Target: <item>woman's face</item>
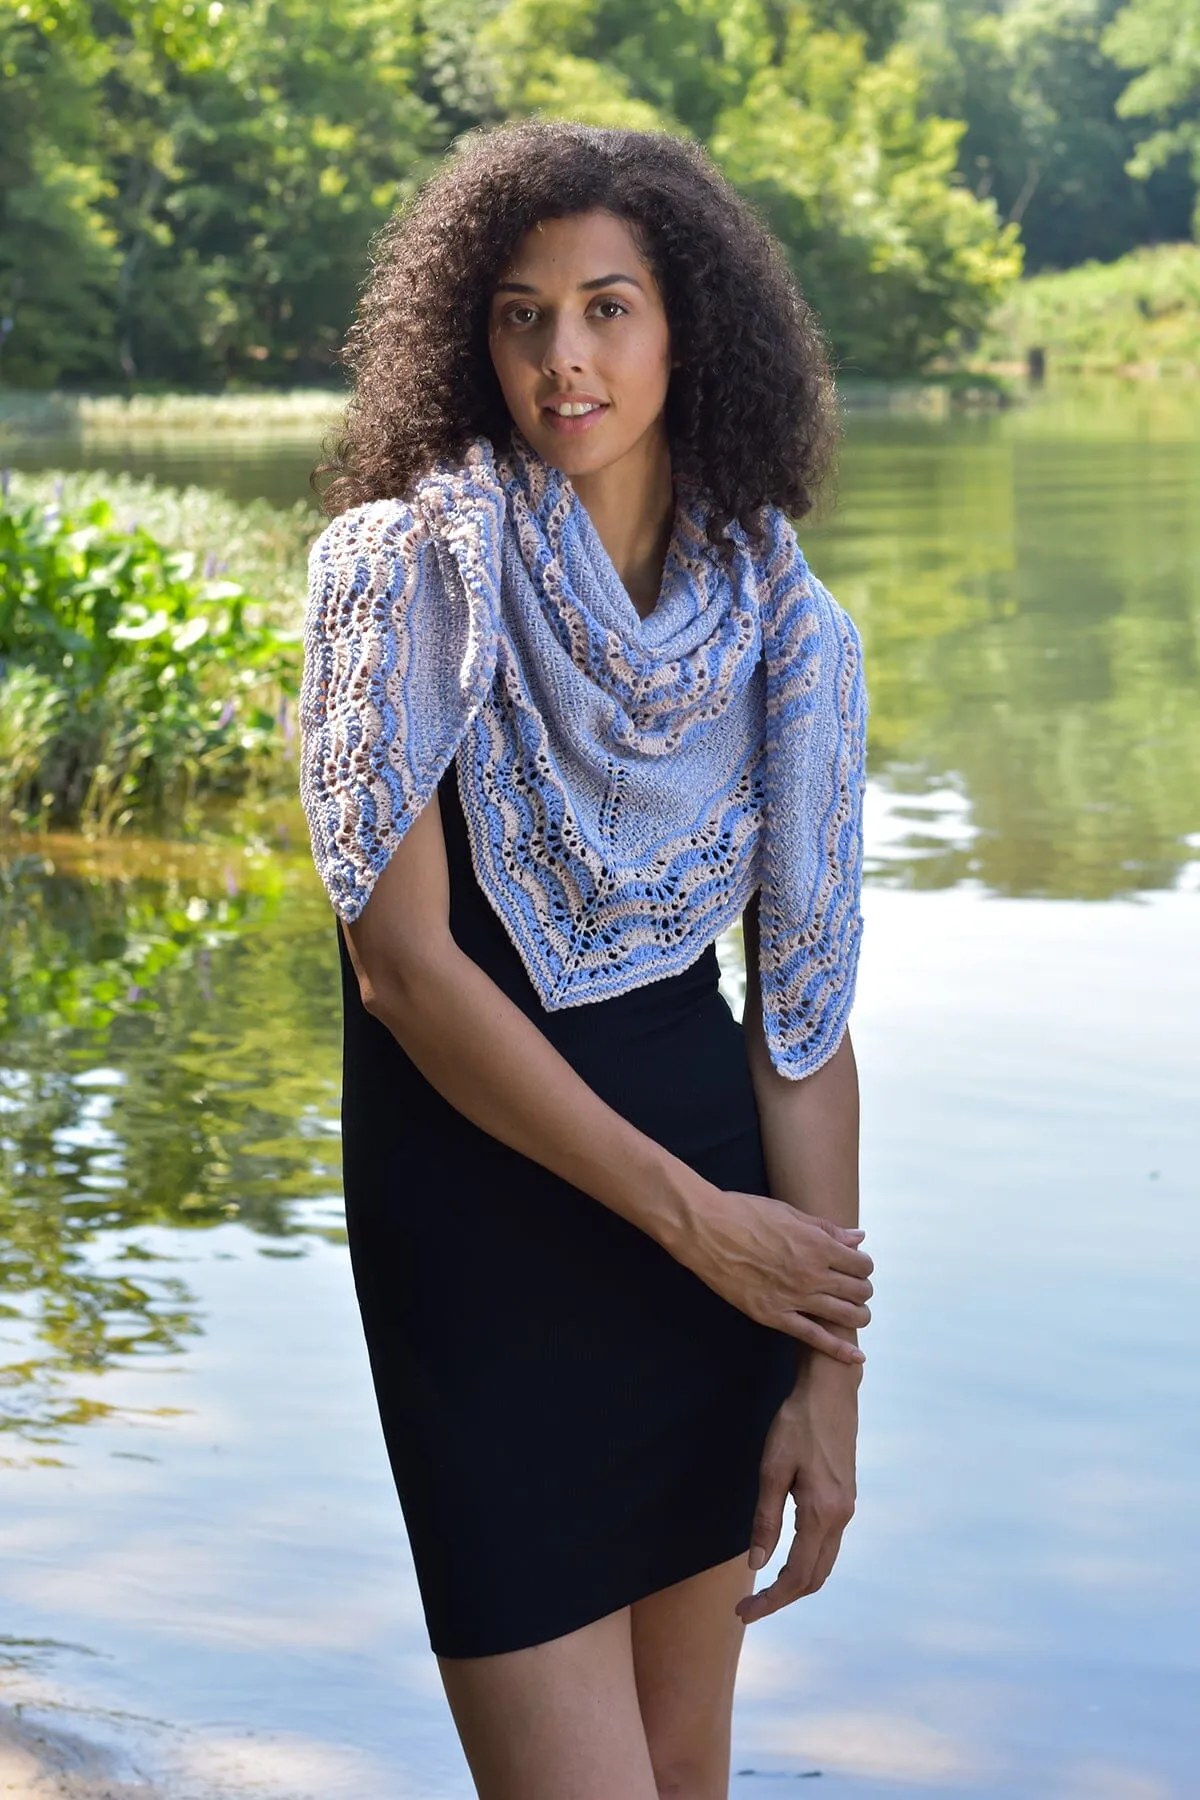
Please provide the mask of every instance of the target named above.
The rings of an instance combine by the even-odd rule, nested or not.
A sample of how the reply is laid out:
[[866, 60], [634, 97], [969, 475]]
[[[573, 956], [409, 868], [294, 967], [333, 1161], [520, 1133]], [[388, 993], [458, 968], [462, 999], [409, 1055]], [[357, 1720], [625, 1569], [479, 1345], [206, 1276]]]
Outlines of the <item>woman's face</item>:
[[661, 293], [627, 225], [612, 214], [599, 210], [541, 223], [527, 234], [497, 281], [489, 318], [489, 349], [507, 406], [517, 427], [543, 459], [573, 478], [596, 474], [627, 458], [666, 450], [664, 408], [671, 368], [669, 332]]

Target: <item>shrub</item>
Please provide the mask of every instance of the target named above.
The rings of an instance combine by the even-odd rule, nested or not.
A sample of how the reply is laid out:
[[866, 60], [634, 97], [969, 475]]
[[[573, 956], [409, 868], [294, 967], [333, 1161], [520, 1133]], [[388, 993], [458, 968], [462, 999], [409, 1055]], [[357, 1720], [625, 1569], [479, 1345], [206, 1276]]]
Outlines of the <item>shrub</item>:
[[1175, 244], [1137, 250], [1110, 264], [1090, 262], [1060, 273], [1041, 274], [1019, 284], [995, 313], [984, 351], [996, 359], [1017, 360], [1033, 345], [1045, 348], [1051, 370], [1200, 373], [1200, 244]]
[[235, 580], [196, 578], [194, 552], [165, 546], [141, 526], [119, 529], [109, 502], [97, 499], [75, 512], [38, 504], [8, 504], [0, 508], [0, 748], [18, 746], [6, 769], [0, 804], [19, 823], [38, 816], [111, 830], [138, 814], [185, 806], [203, 794], [237, 790], [268, 775], [290, 746], [289, 700], [297, 690], [299, 635], [275, 628]]
[[139, 526], [164, 545], [193, 552], [196, 564], [207, 576], [231, 575], [261, 602], [261, 615], [285, 627], [298, 626], [302, 618], [307, 548], [323, 521], [313, 505], [300, 502], [289, 508], [278, 508], [261, 499], [238, 501], [217, 490], [196, 486], [174, 487], [143, 477], [95, 468], [91, 470], [32, 472], [14, 470], [0, 477], [12, 505], [54, 507], [71, 514], [83, 512], [96, 501], [107, 501], [118, 527], [129, 532]]

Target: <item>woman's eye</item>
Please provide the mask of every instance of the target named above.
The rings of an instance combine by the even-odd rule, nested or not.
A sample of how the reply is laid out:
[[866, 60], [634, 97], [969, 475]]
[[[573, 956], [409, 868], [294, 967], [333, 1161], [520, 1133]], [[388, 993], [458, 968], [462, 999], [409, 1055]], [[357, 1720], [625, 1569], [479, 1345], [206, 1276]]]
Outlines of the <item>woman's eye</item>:
[[620, 302], [613, 299], [605, 299], [597, 303], [596, 312], [605, 319], [612, 319], [624, 315], [628, 309]]
[[528, 306], [513, 306], [508, 309], [504, 316], [508, 323], [520, 326], [529, 324], [535, 321], [537, 316], [536, 310]]

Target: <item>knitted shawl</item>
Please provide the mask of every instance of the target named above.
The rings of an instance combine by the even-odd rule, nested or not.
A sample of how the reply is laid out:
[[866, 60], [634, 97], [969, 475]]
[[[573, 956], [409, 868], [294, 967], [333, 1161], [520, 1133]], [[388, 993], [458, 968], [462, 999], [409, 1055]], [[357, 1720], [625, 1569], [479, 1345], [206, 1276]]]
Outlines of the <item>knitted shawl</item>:
[[475, 873], [548, 1011], [601, 1000], [687, 968], [758, 892], [764, 1032], [775, 1068], [795, 1079], [815, 1071], [837, 1050], [852, 1002], [858, 950], [865, 703], [858, 633], [809, 568], [783, 515], [769, 512], [765, 547], [756, 551], [734, 525], [728, 562], [711, 550], [701, 498], [681, 496], [656, 609], [640, 619], [569, 480], [518, 439], [503, 455], [481, 438], [458, 467], [439, 466], [406, 500], [373, 501], [336, 517], [313, 546], [300, 714], [301, 788], [317, 867], [338, 916], [352, 924], [393, 852], [454, 758]]

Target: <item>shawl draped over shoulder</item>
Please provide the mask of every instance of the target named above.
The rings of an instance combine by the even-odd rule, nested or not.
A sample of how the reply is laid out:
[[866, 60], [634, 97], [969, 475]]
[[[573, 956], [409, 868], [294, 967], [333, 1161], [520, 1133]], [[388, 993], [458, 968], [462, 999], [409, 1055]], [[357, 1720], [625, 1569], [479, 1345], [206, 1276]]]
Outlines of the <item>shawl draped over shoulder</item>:
[[774, 1067], [793, 1079], [812, 1073], [838, 1049], [853, 998], [859, 943], [866, 702], [858, 636], [850, 620], [808, 568], [788, 521], [772, 509], [760, 549], [732, 526], [728, 559], [710, 547], [702, 501], [681, 495], [656, 609], [640, 619], [570, 482], [519, 441], [501, 455], [480, 439], [459, 466], [439, 468], [416, 485], [412, 499], [374, 501], [337, 516], [312, 547], [300, 713], [301, 787], [317, 867], [337, 915], [350, 924], [360, 915], [383, 868], [455, 757], [476, 875], [547, 1010], [599, 1000], [685, 969], [758, 896], [764, 1028]]

